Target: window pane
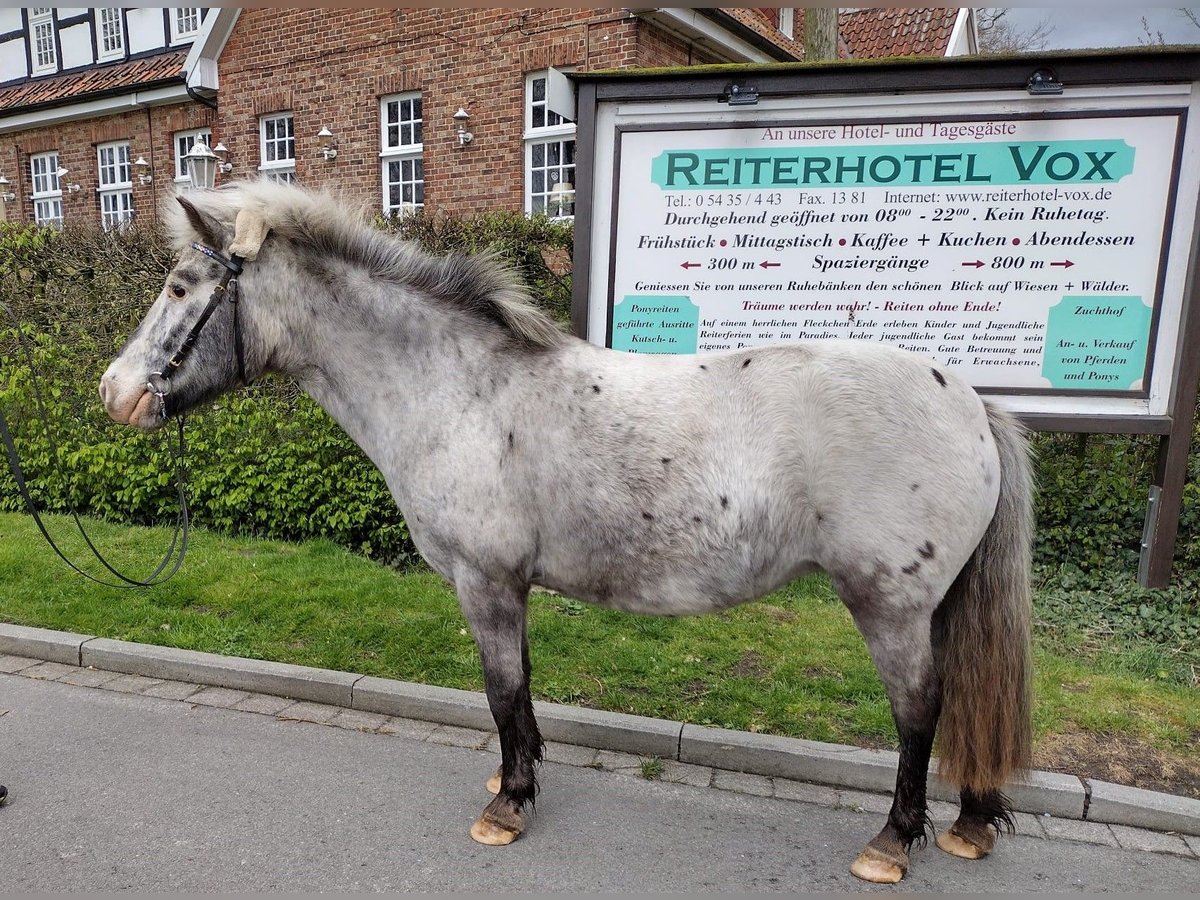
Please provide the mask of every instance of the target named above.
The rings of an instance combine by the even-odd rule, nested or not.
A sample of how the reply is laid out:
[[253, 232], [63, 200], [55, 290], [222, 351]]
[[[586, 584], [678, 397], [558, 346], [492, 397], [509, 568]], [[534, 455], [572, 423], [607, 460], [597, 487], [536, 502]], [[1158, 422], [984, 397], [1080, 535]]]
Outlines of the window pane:
[[539, 169], [532, 172], [532, 189], [534, 193], [542, 193], [545, 189], [545, 174], [544, 170]]
[[546, 78], [534, 78], [532, 85], [532, 98], [534, 102], [544, 101], [546, 98]]
[[546, 125], [545, 110], [544, 106], [534, 106], [531, 111], [532, 117], [531, 126], [535, 128], [543, 127]]
[[533, 145], [531, 149], [532, 155], [532, 162], [535, 167], [541, 167], [545, 165], [545, 144], [539, 143]]
[[388, 147], [394, 147], [398, 145], [400, 140], [399, 133], [399, 126], [395, 125], [388, 125], [387, 132], [386, 143]]
[[549, 165], [558, 165], [561, 161], [561, 144], [558, 142], [553, 142], [546, 145]]
[[422, 130], [423, 122], [417, 121], [413, 126], [412, 144], [419, 144], [423, 143], [423, 137]]
[[400, 128], [400, 143], [405, 145], [413, 143], [412, 126], [411, 124], [403, 124]]
[[563, 142], [564, 154], [564, 163], [571, 165], [574, 165], [575, 141], [572, 140]]

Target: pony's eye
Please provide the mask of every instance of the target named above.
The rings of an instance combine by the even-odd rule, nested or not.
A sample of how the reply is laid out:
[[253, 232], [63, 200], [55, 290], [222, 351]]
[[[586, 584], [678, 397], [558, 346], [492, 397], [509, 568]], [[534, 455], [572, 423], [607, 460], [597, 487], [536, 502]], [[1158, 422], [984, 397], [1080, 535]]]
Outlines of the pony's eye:
[[183, 299], [187, 294], [187, 290], [183, 287], [179, 285], [173, 285], [170, 290], [172, 296], [177, 299]]

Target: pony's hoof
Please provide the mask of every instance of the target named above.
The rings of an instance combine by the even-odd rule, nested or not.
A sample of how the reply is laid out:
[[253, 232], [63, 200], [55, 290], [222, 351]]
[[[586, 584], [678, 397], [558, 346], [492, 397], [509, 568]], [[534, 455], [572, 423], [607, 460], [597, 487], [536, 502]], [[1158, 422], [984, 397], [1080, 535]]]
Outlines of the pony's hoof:
[[900, 882], [906, 873], [906, 867], [901, 865], [896, 861], [868, 846], [859, 855], [850, 867], [851, 874], [864, 881], [881, 884], [894, 884]]
[[501, 788], [501, 772], [499, 769], [487, 780], [486, 787], [489, 792], [494, 795], [499, 795]]
[[953, 856], [965, 859], [978, 859], [987, 855], [988, 850], [980, 847], [952, 831], [947, 831], [937, 836], [936, 843], [939, 848]]
[[492, 846], [504, 846], [510, 844], [520, 836], [521, 831], [515, 831], [501, 826], [482, 817], [471, 826], [470, 835], [473, 840], [481, 844]]

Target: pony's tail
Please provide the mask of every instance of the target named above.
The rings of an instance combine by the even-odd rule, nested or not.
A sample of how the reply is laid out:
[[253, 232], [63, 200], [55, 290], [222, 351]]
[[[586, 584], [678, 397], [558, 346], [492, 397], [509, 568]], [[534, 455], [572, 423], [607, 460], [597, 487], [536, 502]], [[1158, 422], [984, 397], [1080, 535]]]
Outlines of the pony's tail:
[[948, 782], [978, 794], [999, 790], [1009, 776], [1029, 769], [1031, 758], [1031, 599], [1030, 576], [1033, 518], [1030, 450], [1021, 425], [1008, 414], [985, 403], [990, 427], [999, 453], [1001, 473], [998, 506], [984, 536], [948, 592], [942, 605], [942, 638], [938, 658], [943, 697], [939, 731], [940, 776]]

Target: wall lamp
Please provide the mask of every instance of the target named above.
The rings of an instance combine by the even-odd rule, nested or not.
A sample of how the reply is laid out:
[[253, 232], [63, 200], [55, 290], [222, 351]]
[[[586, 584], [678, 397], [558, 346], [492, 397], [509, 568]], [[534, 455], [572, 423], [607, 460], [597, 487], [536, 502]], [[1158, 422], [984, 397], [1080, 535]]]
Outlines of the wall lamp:
[[137, 176], [140, 184], [147, 185], [153, 182], [152, 166], [141, 155], [134, 161], [133, 165], [137, 171]]
[[317, 134], [321, 142], [321, 153], [326, 161], [332, 161], [338, 156], [337, 142], [335, 137], [328, 127], [323, 126]]
[[469, 144], [473, 139], [473, 134], [465, 129], [470, 117], [463, 107], [459, 107], [452, 117], [457, 127], [457, 135], [460, 143], [460, 147]]
[[6, 202], [10, 202], [16, 199], [15, 193], [9, 190], [10, 184], [9, 180], [4, 176], [0, 174], [0, 201]]
[[227, 174], [233, 171], [234, 165], [228, 158], [229, 150], [220, 140], [215, 146], [211, 148], [213, 152], [221, 157], [217, 164], [217, 170], [223, 174]]
[[[66, 177], [69, 173], [69, 169], [60, 166], [56, 171], [56, 177], [58, 178], [60, 185], [64, 182]], [[68, 193], [73, 193], [79, 191], [81, 188], [78, 183], [67, 183], [65, 186]]]

